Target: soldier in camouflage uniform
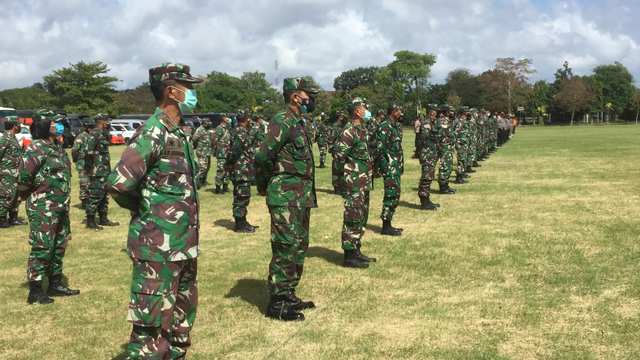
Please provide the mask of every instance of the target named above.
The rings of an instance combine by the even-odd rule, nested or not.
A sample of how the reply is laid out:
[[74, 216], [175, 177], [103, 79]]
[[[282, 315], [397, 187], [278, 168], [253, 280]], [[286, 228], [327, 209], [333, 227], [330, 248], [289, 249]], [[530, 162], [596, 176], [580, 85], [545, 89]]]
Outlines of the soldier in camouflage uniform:
[[310, 209], [317, 207], [314, 158], [310, 142], [303, 128], [301, 115], [302, 107], [311, 103], [310, 95], [319, 92], [309, 87], [309, 80], [305, 78], [286, 78], [283, 85], [285, 106], [268, 125], [268, 138], [262, 145], [256, 156], [257, 194], [268, 196], [266, 200], [271, 217], [271, 237], [272, 259], [269, 266], [268, 289], [270, 296], [266, 317], [288, 321], [305, 319], [298, 310], [315, 307], [314, 302], [305, 302], [296, 297], [295, 290], [301, 279], [306, 254], [309, 244]]
[[15, 225], [27, 225], [27, 223], [18, 220], [18, 212], [21, 201], [19, 199], [17, 182], [22, 162], [22, 148], [15, 136], [20, 130], [20, 123], [17, 116], [8, 116], [2, 120], [6, 131], [0, 133], [0, 228], [9, 228]]
[[197, 157], [199, 166], [198, 171], [198, 175], [199, 183], [203, 186], [209, 185], [207, 179], [211, 163], [211, 157], [213, 149], [213, 139], [209, 130], [210, 130], [212, 124], [209, 118], [202, 118], [202, 124], [195, 132], [192, 138], [193, 145], [196, 151], [195, 153]]
[[335, 159], [335, 155], [338, 138], [346, 122], [346, 119], [343, 111], [338, 111], [336, 119], [332, 125], [330, 135], [328, 140], [331, 154], [333, 158], [332, 167], [332, 185], [334, 188], [334, 194], [340, 194], [338, 181], [340, 177], [341, 170], [337, 168], [337, 165]]
[[246, 217], [251, 195], [251, 182], [254, 178], [254, 170], [252, 165], [253, 153], [250, 140], [249, 128], [251, 127], [252, 119], [248, 110], [238, 110], [237, 117], [238, 125], [234, 129], [231, 138], [231, 144], [225, 166], [226, 170], [231, 174], [231, 178], [234, 186], [233, 193], [234, 200], [232, 213], [235, 220], [235, 232], [246, 233], [252, 233], [259, 227], [251, 225], [247, 222]]
[[377, 152], [380, 158], [380, 162], [381, 174], [384, 179], [384, 196], [381, 217], [383, 221], [383, 226], [381, 232], [382, 235], [398, 236], [402, 234], [402, 228], [395, 228], [391, 225], [392, 219], [399, 202], [401, 193], [401, 178], [404, 168], [404, 158], [401, 137], [399, 130], [402, 128], [396, 124], [403, 118], [405, 110], [402, 103], [397, 101], [390, 101], [387, 112], [389, 116], [380, 126], [377, 143], [378, 147]]
[[457, 155], [456, 179], [453, 183], [460, 184], [468, 183], [463, 179], [470, 176], [465, 173], [466, 169], [466, 165], [468, 144], [469, 140], [467, 136], [466, 123], [468, 112], [468, 107], [462, 107], [459, 117], [454, 121], [453, 126], [454, 133], [456, 134], [456, 139], [455, 148]]
[[326, 117], [323, 113], [317, 127], [316, 137], [319, 151], [320, 164], [317, 168], [326, 168], [325, 164], [329, 139], [329, 130]]
[[436, 126], [439, 144], [438, 145], [440, 164], [438, 175], [438, 181], [441, 194], [454, 194], [456, 190], [449, 187], [449, 181], [452, 170], [453, 162], [453, 154], [455, 142], [455, 134], [449, 117], [451, 113], [451, 108], [447, 105], [443, 105], [443, 113], [441, 117], [437, 119]]
[[471, 124], [470, 128], [471, 134], [470, 139], [470, 143], [469, 160], [466, 164], [470, 164], [470, 167], [481, 167], [481, 165], [477, 163], [478, 155], [477, 150], [479, 138], [478, 140], [478, 118], [477, 109], [473, 108], [470, 111], [470, 124]]
[[420, 124], [420, 129], [418, 134], [420, 151], [418, 156], [421, 166], [421, 176], [418, 188], [418, 193], [421, 203], [421, 209], [426, 210], [436, 210], [441, 205], [431, 202], [430, 197], [430, 189], [432, 182], [435, 178], [435, 170], [438, 159], [438, 142], [436, 124], [436, 116], [437, 104], [428, 104], [426, 107], [427, 115]]
[[108, 213], [109, 195], [106, 188], [107, 177], [111, 170], [109, 147], [109, 142], [107, 139], [106, 132], [110, 125], [111, 118], [106, 114], [99, 114], [93, 119], [96, 125], [91, 131], [81, 151], [84, 156], [84, 168], [89, 179], [89, 200], [85, 210], [87, 218], [86, 221], [86, 228], [101, 230], [103, 228], [95, 223], [95, 219], [96, 211], [99, 215], [99, 225], [110, 226], [118, 226], [118, 223], [112, 222], [108, 219]]
[[344, 200], [344, 215], [341, 239], [344, 252], [344, 259], [343, 266], [353, 268], [369, 268], [368, 262], [375, 262], [376, 258], [369, 258], [361, 252], [361, 240], [364, 235], [369, 209], [369, 194], [372, 189], [373, 177], [373, 169], [370, 157], [368, 141], [365, 128], [365, 121], [371, 121], [371, 114], [368, 109], [365, 99], [357, 97], [349, 101], [348, 108], [350, 120], [343, 129], [337, 143], [335, 159], [338, 167], [342, 172], [339, 181], [340, 187]]
[[79, 197], [81, 201], [81, 209], [85, 210], [89, 202], [90, 182], [86, 171], [84, 167], [84, 153], [82, 152], [89, 137], [89, 134], [96, 124], [93, 119], [88, 117], [82, 120], [84, 131], [74, 139], [72, 150], [72, 157], [73, 161], [76, 165], [76, 169], [78, 173], [79, 191]]
[[232, 123], [232, 119], [225, 114], [222, 114], [220, 123], [213, 134], [215, 154], [217, 161], [216, 178], [215, 182], [216, 186], [215, 194], [221, 194], [230, 192], [228, 186], [230, 179], [228, 172], [225, 170], [224, 166], [228, 153], [230, 142], [230, 127]]
[[[22, 198], [26, 200], [26, 210], [30, 224], [29, 242], [31, 249], [28, 259], [27, 274], [30, 290], [27, 302], [31, 304], [35, 303], [46, 304], [53, 303], [53, 296], [71, 296], [79, 294], [79, 290], [71, 290], [62, 284], [63, 259], [71, 234], [69, 215], [70, 195], [71, 164], [67, 155], [57, 137], [62, 134], [64, 127], [59, 122], [63, 117], [51, 110], [45, 109], [34, 112], [31, 132], [33, 141], [24, 151], [23, 162], [18, 181], [18, 189]], [[47, 293], [43, 293], [42, 284], [44, 277], [49, 277], [49, 286]]]
[[370, 148], [374, 170], [374, 179], [381, 178], [380, 169], [380, 156], [377, 152], [378, 146], [378, 136], [381, 124], [383, 123], [386, 117], [384, 109], [378, 109], [376, 118], [371, 122], [372, 124], [370, 130]]
[[134, 135], [108, 179], [108, 189], [117, 203], [132, 213], [127, 242], [127, 253], [132, 260], [133, 264], [128, 320], [133, 326], [127, 351], [129, 359], [184, 359], [191, 344], [190, 333], [195, 320], [198, 301], [197, 258], [200, 254], [199, 245], [199, 206], [197, 168], [190, 143], [179, 125], [182, 115], [192, 111], [198, 101], [192, 84], [203, 81], [190, 75], [188, 66], [180, 63], [166, 63], [149, 69], [151, 90], [157, 102], [156, 111]]

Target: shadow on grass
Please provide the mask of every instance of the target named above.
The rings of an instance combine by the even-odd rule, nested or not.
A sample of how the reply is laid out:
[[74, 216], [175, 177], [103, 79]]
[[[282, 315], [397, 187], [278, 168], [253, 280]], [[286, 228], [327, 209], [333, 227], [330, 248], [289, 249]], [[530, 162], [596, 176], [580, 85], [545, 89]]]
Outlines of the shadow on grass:
[[382, 227], [376, 225], [368, 224], [367, 227], [367, 231], [370, 231], [374, 233], [380, 234]]
[[400, 201], [399, 204], [399, 206], [406, 207], [413, 209], [421, 209], [421, 205], [419, 204], [410, 203], [405, 201]]
[[344, 255], [342, 252], [340, 252], [322, 247], [313, 246], [315, 247], [309, 247], [306, 257], [322, 258], [323, 259], [330, 263], [341, 266], [343, 261]]
[[250, 304], [258, 308], [262, 314], [266, 314], [266, 306], [268, 302], [267, 287], [266, 280], [250, 279], [239, 279], [234, 287], [230, 289], [229, 293], [224, 296], [226, 298], [233, 298], [237, 297]]
[[223, 227], [229, 230], [233, 231], [235, 226], [235, 223], [232, 221], [228, 219], [219, 219], [213, 222], [215, 226]]
[[[316, 192], [321, 192], [329, 194], [334, 195], [334, 190], [333, 189], [317, 188], [316, 187]], [[340, 196], [336, 194], [335, 194], [336, 196]]]
[[123, 352], [116, 356], [111, 359], [112, 360], [125, 360], [127, 357], [127, 353], [126, 351], [128, 347], [128, 343], [125, 343], [121, 345], [121, 350], [122, 348]]

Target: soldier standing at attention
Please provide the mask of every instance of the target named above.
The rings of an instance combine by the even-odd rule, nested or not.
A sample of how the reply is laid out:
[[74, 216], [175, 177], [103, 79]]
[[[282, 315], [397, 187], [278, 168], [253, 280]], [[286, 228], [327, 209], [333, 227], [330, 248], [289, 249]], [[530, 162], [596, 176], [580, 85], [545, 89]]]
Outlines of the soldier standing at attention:
[[214, 139], [215, 155], [217, 160], [216, 185], [215, 195], [230, 192], [228, 185], [230, 180], [229, 176], [224, 167], [226, 160], [230, 143], [230, 127], [233, 120], [226, 114], [222, 114], [220, 123], [213, 134]]
[[427, 115], [421, 123], [419, 135], [419, 149], [420, 147], [419, 160], [421, 165], [422, 171], [418, 189], [418, 193], [421, 203], [421, 209], [426, 210], [436, 210], [441, 205], [431, 202], [430, 197], [430, 190], [431, 184], [435, 177], [435, 170], [438, 159], [438, 144], [436, 126], [436, 114], [437, 104], [428, 104], [426, 107], [427, 111]]
[[231, 144], [225, 165], [227, 172], [231, 173], [231, 178], [234, 186], [233, 193], [233, 216], [235, 220], [235, 232], [246, 233], [253, 233], [259, 226], [253, 226], [247, 222], [246, 217], [251, 195], [251, 183], [254, 178], [254, 173], [252, 157], [253, 150], [250, 141], [249, 129], [251, 126], [252, 118], [248, 110], [238, 110], [237, 117], [238, 125], [234, 128], [231, 139]]
[[[27, 274], [30, 287], [27, 303], [32, 303], [48, 304], [55, 301], [49, 297], [78, 295], [81, 291], [69, 289], [62, 284], [63, 259], [71, 234], [69, 215], [71, 164], [66, 152], [57, 138], [63, 134], [64, 126], [58, 121], [62, 120], [62, 116], [49, 109], [35, 111], [30, 129], [33, 141], [24, 151], [23, 160], [24, 165], [21, 170], [18, 181], [18, 189], [22, 198], [26, 199], [26, 209], [30, 224], [29, 242], [31, 249], [28, 260]], [[43, 293], [42, 284], [43, 277], [49, 277], [49, 287], [46, 294]]]
[[202, 124], [195, 132], [192, 138], [192, 142], [195, 149], [199, 167], [197, 176], [200, 186], [204, 186], [209, 185], [207, 178], [211, 163], [211, 159], [213, 143], [212, 137], [209, 131], [211, 127], [211, 122], [209, 118], [202, 118]]
[[318, 168], [326, 168], [325, 164], [327, 152], [327, 144], [329, 140], [329, 130], [327, 124], [327, 119], [323, 112], [321, 116], [321, 120], [318, 124], [317, 131], [317, 142], [319, 150], [320, 166], [319, 164]]
[[199, 247], [199, 203], [196, 174], [197, 168], [190, 143], [179, 125], [182, 115], [193, 111], [197, 103], [197, 96], [192, 84], [203, 81], [191, 76], [189, 66], [178, 63], [166, 63], [149, 69], [151, 91], [158, 104], [155, 112], [134, 135], [108, 179], [108, 189], [118, 204], [132, 213], [127, 242], [127, 253], [132, 260], [133, 264], [128, 320], [133, 326], [127, 351], [129, 359], [184, 359], [191, 343], [190, 332], [195, 319], [198, 301], [197, 270], [197, 258], [200, 254]]
[[448, 105], [443, 105], [443, 115], [437, 120], [436, 125], [439, 144], [438, 144], [440, 163], [438, 177], [438, 181], [441, 194], [454, 194], [455, 190], [449, 187], [449, 180], [452, 169], [453, 159], [453, 151], [455, 139], [452, 126], [451, 127], [449, 116], [451, 109]]
[[331, 134], [329, 137], [329, 141], [330, 151], [332, 155], [333, 159], [332, 166], [332, 185], [334, 188], [334, 194], [339, 194], [338, 181], [340, 176], [341, 170], [337, 168], [337, 165], [335, 159], [335, 155], [338, 138], [345, 123], [345, 117], [343, 111], [337, 112], [337, 117], [332, 126], [331, 130]]
[[98, 114], [94, 119], [96, 126], [90, 132], [86, 142], [81, 151], [84, 156], [84, 168], [89, 179], [89, 201], [86, 207], [86, 228], [102, 230], [101, 226], [96, 225], [95, 220], [96, 211], [99, 215], [99, 225], [110, 226], [117, 226], [120, 224], [110, 221], [107, 216], [108, 212], [109, 195], [106, 188], [107, 177], [111, 171], [110, 157], [107, 138], [106, 131], [110, 126], [110, 117], [106, 114]]
[[376, 258], [370, 258], [361, 253], [361, 240], [364, 235], [369, 208], [369, 194], [372, 188], [373, 178], [373, 171], [364, 124], [371, 120], [371, 114], [366, 105], [365, 99], [357, 97], [348, 102], [348, 110], [351, 121], [347, 123], [343, 129], [337, 144], [335, 160], [342, 171], [339, 182], [344, 200], [344, 217], [341, 237], [344, 254], [343, 266], [353, 268], [369, 268], [368, 262], [375, 262]]
[[79, 197], [81, 201], [81, 209], [85, 211], [90, 199], [89, 195], [90, 187], [89, 189], [90, 181], [84, 166], [84, 147], [89, 137], [89, 134], [96, 124], [93, 119], [89, 117], [82, 119], [84, 131], [75, 138], [72, 149], [72, 158], [76, 165], [76, 169], [78, 173], [79, 191]]
[[17, 182], [23, 162], [22, 157], [22, 148], [15, 136], [20, 130], [20, 123], [18, 117], [14, 116], [7, 116], [3, 121], [5, 132], [0, 132], [0, 228], [10, 228], [16, 225], [27, 225], [27, 223], [18, 220], [18, 213], [20, 202], [18, 194], [18, 186]]
[[421, 125], [422, 120], [423, 122], [423, 118], [421, 114], [414, 122], [414, 131], [415, 139], [414, 143], [415, 149], [414, 153], [411, 158], [413, 159], [417, 159], [420, 151], [420, 138], [419, 136]]
[[456, 179], [453, 183], [460, 184], [468, 183], [464, 179], [466, 175], [466, 164], [467, 154], [466, 154], [468, 142], [467, 133], [465, 130], [465, 124], [468, 108], [462, 106], [461, 113], [458, 118], [454, 121], [453, 130], [456, 135], [455, 149], [457, 154]]
[[304, 302], [296, 296], [295, 291], [303, 272], [304, 262], [309, 243], [310, 209], [317, 207], [314, 159], [310, 142], [303, 128], [301, 114], [304, 106], [312, 105], [311, 94], [317, 94], [318, 90], [309, 87], [309, 80], [305, 78], [286, 78], [283, 85], [285, 106], [268, 125], [268, 138], [262, 145], [256, 156], [257, 191], [259, 195], [265, 195], [271, 218], [271, 239], [272, 259], [269, 266], [268, 287], [270, 298], [266, 313], [266, 317], [288, 321], [304, 319], [304, 315], [297, 311], [315, 307], [314, 302]]
[[405, 110], [402, 103], [398, 101], [390, 101], [387, 109], [388, 117], [380, 126], [378, 137], [378, 150], [377, 152], [380, 157], [380, 162], [381, 174], [384, 179], [384, 194], [381, 218], [383, 220], [382, 235], [398, 236], [402, 234], [402, 229], [392, 227], [391, 222], [399, 201], [401, 193], [401, 176], [404, 170], [403, 166], [404, 162], [401, 136], [398, 131], [399, 127], [395, 124], [402, 119]]

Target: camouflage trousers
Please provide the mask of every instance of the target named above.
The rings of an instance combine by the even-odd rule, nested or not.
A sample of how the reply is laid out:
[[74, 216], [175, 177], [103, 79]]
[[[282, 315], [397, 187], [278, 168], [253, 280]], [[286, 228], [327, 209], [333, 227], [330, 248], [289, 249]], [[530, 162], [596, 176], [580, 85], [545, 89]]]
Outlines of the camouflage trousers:
[[472, 138], [466, 146], [466, 150], [467, 160], [466, 162], [467, 166], [471, 166], [471, 165], [476, 158], [475, 155], [476, 146], [475, 145], [475, 138]]
[[228, 172], [224, 169], [224, 165], [226, 161], [226, 158], [217, 158], [216, 176], [215, 183], [216, 186], [220, 186], [228, 184], [230, 181], [230, 177]]
[[18, 193], [17, 177], [6, 175], [0, 175], [0, 219], [4, 218], [9, 214], [18, 212], [20, 203]]
[[339, 180], [342, 174], [342, 170], [337, 168], [337, 162], [335, 158], [336, 157], [333, 157], [332, 166], [331, 165], [332, 177], [332, 186], [335, 187], [339, 187]]
[[451, 143], [440, 147], [439, 149], [440, 165], [438, 175], [438, 180], [439, 184], [448, 184], [452, 170], [453, 164], [453, 155], [454, 147]]
[[435, 170], [438, 160], [438, 156], [436, 151], [426, 152], [422, 150], [419, 156], [422, 171], [419, 183], [418, 190], [418, 194], [420, 198], [425, 198], [430, 196], [430, 189], [432, 182], [435, 178]]
[[86, 214], [89, 216], [95, 216], [97, 211], [98, 214], [108, 214], [109, 194], [106, 188], [106, 178], [102, 177], [90, 177], [90, 192], [89, 203], [86, 208]]
[[364, 235], [368, 219], [369, 205], [370, 195], [368, 190], [364, 192], [352, 193], [344, 194], [344, 211], [342, 232], [341, 237], [343, 250], [355, 250], [360, 248], [361, 240]]
[[197, 267], [197, 258], [174, 262], [166, 262], [144, 261], [132, 258], [133, 268], [130, 300], [127, 320], [134, 325], [127, 350], [128, 358], [133, 359], [184, 359], [187, 351], [191, 344], [190, 333], [195, 321], [198, 302]]
[[319, 150], [319, 158], [321, 163], [324, 163], [326, 160], [327, 150], [327, 146], [325, 145], [321, 145], [319, 142], [318, 146]]
[[27, 271], [27, 277], [29, 282], [41, 281], [46, 277], [50, 277], [61, 273], [63, 266], [63, 260], [69, 240], [71, 239], [69, 212], [51, 212], [43, 210], [37, 210], [27, 209], [27, 214], [30, 225], [29, 243], [31, 250], [28, 258]]
[[80, 200], [88, 200], [90, 197], [90, 179], [85, 170], [79, 170], [78, 172], [79, 192], [79, 196]]
[[468, 165], [467, 164], [467, 160], [468, 156], [466, 152], [467, 152], [467, 146], [466, 142], [457, 142], [456, 145], [457, 160], [456, 173], [457, 176], [461, 176], [465, 174], [465, 170]]
[[269, 210], [271, 218], [271, 238], [272, 258], [269, 267], [268, 285], [267, 286], [269, 293], [275, 295], [283, 295], [290, 289], [294, 289], [299, 283], [303, 272], [304, 262], [309, 245], [309, 236], [310, 208], [269, 206]]
[[401, 169], [398, 167], [390, 167], [387, 172], [382, 174], [384, 179], [384, 193], [381, 217], [382, 220], [392, 220], [399, 202], [401, 193]]
[[233, 217], [238, 218], [243, 217], [247, 215], [247, 208], [250, 203], [251, 191], [250, 182], [235, 182], [234, 180], [233, 185], [234, 185], [233, 192]]
[[198, 161], [198, 177], [200, 184], [204, 184], [207, 179], [211, 164], [211, 157], [209, 156], [200, 155], [197, 157]]

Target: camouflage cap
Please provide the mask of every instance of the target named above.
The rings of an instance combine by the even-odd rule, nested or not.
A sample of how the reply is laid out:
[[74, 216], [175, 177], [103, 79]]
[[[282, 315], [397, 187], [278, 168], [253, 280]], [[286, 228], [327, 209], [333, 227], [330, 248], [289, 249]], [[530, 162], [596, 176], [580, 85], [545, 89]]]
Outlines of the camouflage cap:
[[438, 105], [436, 104], [427, 104], [425, 107], [426, 110], [436, 110], [438, 109]]
[[469, 111], [469, 112], [476, 113], [477, 111], [478, 110], [474, 108], [470, 108]]
[[152, 84], [168, 80], [186, 81], [187, 82], [199, 83], [204, 80], [191, 76], [189, 66], [181, 63], [162, 63], [164, 64], [157, 65], [149, 69], [149, 80], [150, 84]]
[[405, 109], [402, 102], [398, 101], [390, 101], [389, 103], [389, 107], [394, 109], [398, 109], [405, 110]]
[[383, 116], [385, 113], [385, 111], [381, 109], [380, 108], [377, 112], [378, 115], [382, 114]]
[[239, 109], [237, 112], [237, 117], [242, 117], [240, 116], [247, 117], [251, 116], [250, 110], [246, 109]]
[[347, 102], [347, 108], [350, 110], [363, 106], [363, 107], [368, 108], [368, 103], [367, 103], [365, 98], [359, 97], [355, 97]]
[[469, 111], [469, 107], [467, 106], [463, 106], [460, 108], [460, 112], [462, 113], [467, 112]]
[[5, 121], [6, 122], [19, 122], [19, 118], [16, 116], [15, 116], [11, 115], [13, 116], [8, 116], [2, 119], [4, 124]]
[[336, 114], [336, 116], [345, 116], [344, 111], [338, 111]]
[[203, 118], [202, 120], [202, 124], [205, 125], [211, 126], [210, 125], [212, 124], [210, 119], [208, 118]]
[[318, 90], [310, 87], [310, 79], [303, 77], [299, 77], [295, 78], [288, 78], [284, 79], [283, 86], [283, 91], [294, 90], [302, 90], [308, 93], [313, 94], [317, 94]]
[[442, 104], [440, 110], [444, 111], [448, 111], [448, 110], [450, 107], [451, 106], [447, 104], [443, 104], [443, 106]]
[[450, 112], [455, 113], [456, 109], [454, 107], [450, 107], [449, 110]]
[[85, 126], [95, 126], [95, 122], [92, 118], [88, 117], [81, 120], [84, 127]]
[[105, 113], [100, 113], [93, 117], [94, 121], [103, 121], [110, 122], [111, 120], [111, 119], [109, 115]]
[[57, 113], [54, 111], [50, 109], [40, 109], [42, 110], [37, 110], [32, 117], [33, 121], [44, 120], [49, 120], [53, 122], [57, 122], [63, 119], [65, 117], [61, 114]]

